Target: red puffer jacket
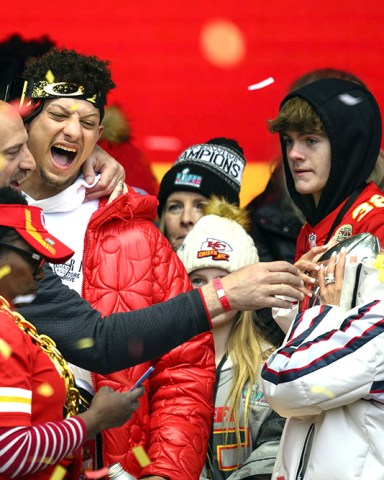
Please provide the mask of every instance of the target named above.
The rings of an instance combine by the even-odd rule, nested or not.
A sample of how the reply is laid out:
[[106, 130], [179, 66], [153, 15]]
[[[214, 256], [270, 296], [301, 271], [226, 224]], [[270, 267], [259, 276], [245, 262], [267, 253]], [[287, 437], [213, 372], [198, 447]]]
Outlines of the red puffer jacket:
[[[213, 413], [213, 389], [215, 370], [212, 335], [208, 333], [200, 335], [152, 362], [155, 369], [145, 384], [146, 393], [140, 400], [140, 407], [124, 426], [103, 433], [103, 454], [105, 465], [120, 461], [126, 470], [137, 477], [156, 475], [173, 480], [197, 480], [204, 465]], [[83, 296], [105, 315], [114, 312], [142, 308], [168, 299], [192, 288], [183, 266], [167, 241], [153, 223], [156, 213], [157, 199], [152, 196], [142, 196], [130, 189], [129, 193], [98, 210], [91, 218], [86, 235], [83, 260], [83, 271], [84, 275]], [[93, 375], [95, 390], [105, 385], [120, 391], [128, 390], [148, 367], [149, 362], [109, 375]], [[132, 452], [132, 447], [142, 445], [153, 463], [142, 469]], [[127, 349], [140, 350], [140, 339], [133, 338]]]

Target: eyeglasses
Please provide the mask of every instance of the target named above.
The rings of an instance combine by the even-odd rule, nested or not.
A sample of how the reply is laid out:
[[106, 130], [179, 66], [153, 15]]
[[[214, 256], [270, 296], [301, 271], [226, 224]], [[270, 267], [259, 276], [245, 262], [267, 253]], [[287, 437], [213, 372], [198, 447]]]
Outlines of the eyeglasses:
[[4, 247], [16, 252], [25, 258], [27, 262], [31, 264], [34, 269], [33, 272], [33, 278], [37, 275], [43, 266], [46, 260], [43, 256], [35, 252], [30, 252], [19, 248], [7, 243], [0, 242], [0, 246]]

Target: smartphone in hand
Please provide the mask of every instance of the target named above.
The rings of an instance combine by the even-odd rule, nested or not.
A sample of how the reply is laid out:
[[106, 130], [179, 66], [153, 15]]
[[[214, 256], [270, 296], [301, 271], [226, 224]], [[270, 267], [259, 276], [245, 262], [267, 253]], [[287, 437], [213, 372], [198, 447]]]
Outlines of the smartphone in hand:
[[130, 389], [129, 391], [131, 391], [141, 386], [145, 379], [147, 379], [154, 369], [153, 365], [152, 367], [151, 365], [147, 370], [135, 383]]

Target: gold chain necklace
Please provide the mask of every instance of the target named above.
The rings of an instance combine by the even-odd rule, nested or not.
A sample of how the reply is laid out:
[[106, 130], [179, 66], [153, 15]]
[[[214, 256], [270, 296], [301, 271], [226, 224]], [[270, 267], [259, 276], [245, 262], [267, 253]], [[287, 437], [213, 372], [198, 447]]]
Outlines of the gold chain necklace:
[[77, 414], [80, 395], [79, 392], [75, 386], [74, 376], [69, 366], [57, 348], [55, 342], [49, 337], [45, 335], [39, 335], [36, 328], [18, 313], [11, 310], [10, 311], [9, 304], [4, 298], [0, 296], [0, 310], [5, 312], [12, 317], [15, 322], [22, 331], [32, 338], [35, 344], [39, 345], [45, 353], [49, 356], [60, 376], [64, 381], [67, 393], [66, 400], [64, 407], [64, 417], [67, 418]]

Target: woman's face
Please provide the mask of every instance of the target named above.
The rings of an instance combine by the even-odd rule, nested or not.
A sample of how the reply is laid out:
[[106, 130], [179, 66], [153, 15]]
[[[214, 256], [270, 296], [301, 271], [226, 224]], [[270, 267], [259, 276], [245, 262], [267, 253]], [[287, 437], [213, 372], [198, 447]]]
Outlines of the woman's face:
[[[188, 275], [194, 288], [202, 287], [212, 281], [216, 278], [222, 278], [226, 276], [229, 272], [221, 268], [215, 268], [212, 267], [208, 268], [204, 268], [195, 270]], [[233, 320], [237, 313], [235, 310], [231, 310], [231, 311], [223, 313], [217, 316], [212, 319], [213, 327], [214, 329], [223, 325], [227, 324]]]
[[[36, 263], [32, 258], [4, 246], [0, 246], [0, 294], [11, 303], [16, 296], [25, 295], [36, 294], [38, 282], [45, 276], [41, 268], [35, 275]], [[5, 242], [26, 252], [31, 254], [35, 253], [33, 249], [27, 243], [20, 239], [15, 241]]]
[[203, 206], [208, 201], [206, 197], [198, 193], [183, 191], [179, 191], [177, 192], [173, 192], [168, 198], [164, 207], [164, 219], [165, 235], [169, 241], [172, 247], [175, 251], [180, 247], [189, 232], [203, 215]]

